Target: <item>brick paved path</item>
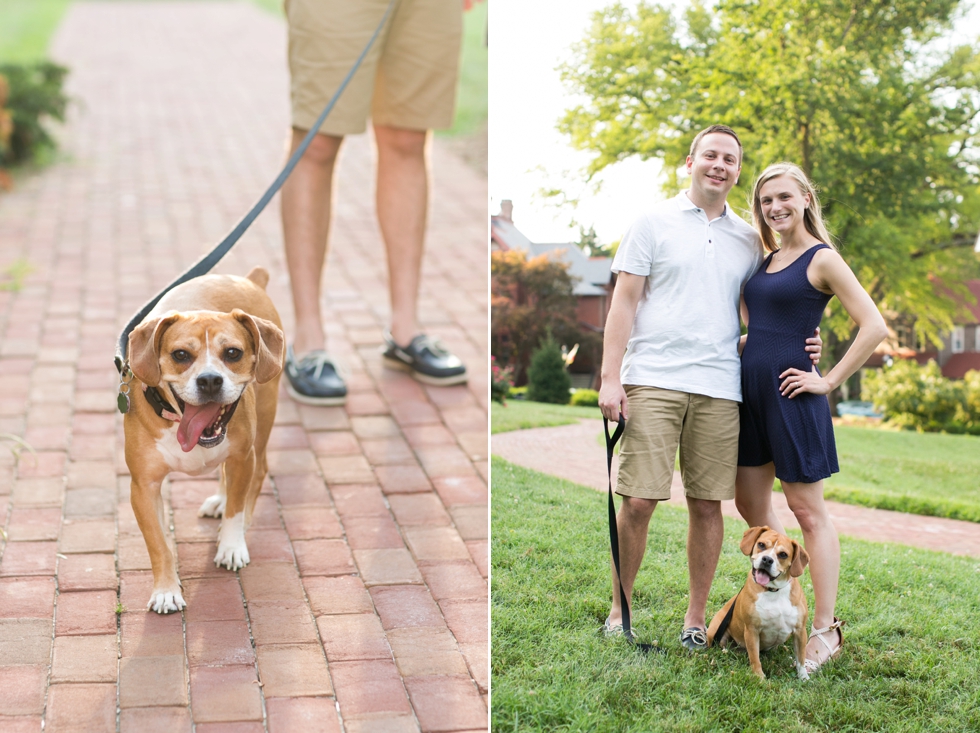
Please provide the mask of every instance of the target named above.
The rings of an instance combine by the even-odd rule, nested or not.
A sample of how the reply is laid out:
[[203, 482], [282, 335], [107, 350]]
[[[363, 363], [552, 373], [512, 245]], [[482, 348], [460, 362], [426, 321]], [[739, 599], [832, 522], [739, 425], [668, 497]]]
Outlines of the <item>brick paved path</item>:
[[[175, 477], [166, 492], [188, 609], [167, 617], [143, 611], [152, 585], [148, 557], [131, 509], [112, 357], [118, 331], [142, 302], [222, 237], [271, 181], [282, 162], [288, 124], [284, 25], [248, 3], [76, 3], [72, 5], [54, 41], [53, 56], [72, 68], [68, 89], [74, 100], [59, 162], [0, 197], [0, 269], [23, 257], [35, 268], [20, 292], [0, 292], [0, 432], [22, 436], [37, 451], [16, 461], [0, 448], [0, 549], [0, 731], [97, 731], [446, 731], [487, 729], [487, 183], [436, 145], [433, 153], [435, 178], [421, 307], [423, 325], [469, 363], [470, 385], [431, 389], [381, 367], [378, 349], [388, 310], [382, 247], [373, 214], [372, 152], [367, 137], [351, 138], [343, 151], [324, 306], [333, 346], [351, 370], [347, 408], [307, 408], [282, 395], [270, 452], [270, 473], [247, 537], [252, 563], [238, 574], [213, 568], [218, 521], [195, 516], [200, 502], [216, 490], [216, 478]], [[273, 273], [269, 289], [289, 330], [292, 318], [275, 201], [217, 271], [242, 274], [258, 263]]]
[[[513, 463], [607, 492], [606, 456], [602, 420], [581, 420], [578, 424], [549, 428], [516, 431], [494, 435], [492, 439], [492, 453]], [[957, 554], [980, 557], [980, 524], [970, 522], [915, 515], [827, 501], [829, 511], [837, 529], [841, 534], [879, 542], [892, 542]], [[773, 492], [773, 506], [783, 525], [794, 529], [799, 526], [782, 493]], [[679, 473], [675, 471], [671, 494], [673, 506], [684, 506], [683, 489]], [[721, 503], [725, 516], [741, 518], [732, 500]], [[614, 458], [614, 481], [618, 458]]]

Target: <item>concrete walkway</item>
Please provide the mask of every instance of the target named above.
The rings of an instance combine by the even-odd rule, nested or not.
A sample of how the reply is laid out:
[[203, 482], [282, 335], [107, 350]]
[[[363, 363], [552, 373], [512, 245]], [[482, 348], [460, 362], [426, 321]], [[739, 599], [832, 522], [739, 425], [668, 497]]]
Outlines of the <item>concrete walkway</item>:
[[[492, 453], [513, 463], [547, 474], [556, 476], [607, 492], [606, 453], [601, 420], [582, 420], [576, 425], [524, 430], [496, 434], [492, 438]], [[880, 542], [892, 542], [955, 554], [980, 557], [980, 524], [876, 509], [827, 501], [829, 512], [839, 534]], [[782, 493], [773, 492], [773, 506], [784, 526], [795, 529], [799, 527]], [[680, 474], [675, 471], [671, 494], [672, 505], [681, 507], [685, 506]], [[723, 514], [741, 519], [733, 501], [722, 502]], [[618, 457], [614, 457], [613, 488]]]
[[[348, 364], [351, 392], [346, 408], [308, 408], [282, 394], [270, 452], [271, 471], [247, 537], [252, 563], [238, 574], [213, 567], [217, 520], [197, 518], [199, 503], [216, 489], [216, 478], [174, 477], [166, 493], [188, 609], [170, 617], [144, 612], [151, 585], [148, 557], [131, 509], [112, 356], [118, 331], [143, 302], [221, 238], [274, 178], [283, 160], [289, 122], [284, 23], [246, 2], [73, 2], [53, 44], [53, 58], [71, 67], [68, 90], [73, 100], [59, 161], [0, 197], [0, 271], [22, 258], [34, 268], [19, 292], [0, 292], [0, 432], [20, 436], [37, 452], [15, 457], [0, 444], [0, 703], [1, 731], [224, 731], [317, 732], [486, 730], [487, 724], [487, 183], [436, 143], [433, 153], [434, 185], [421, 305], [423, 326], [469, 363], [469, 385], [430, 389], [382, 367], [378, 350], [389, 315], [383, 250], [374, 216], [372, 145], [367, 135], [345, 143], [323, 307], [334, 351]], [[269, 289], [289, 330], [292, 318], [276, 202], [272, 204], [216, 271], [243, 274], [258, 263], [273, 273]]]

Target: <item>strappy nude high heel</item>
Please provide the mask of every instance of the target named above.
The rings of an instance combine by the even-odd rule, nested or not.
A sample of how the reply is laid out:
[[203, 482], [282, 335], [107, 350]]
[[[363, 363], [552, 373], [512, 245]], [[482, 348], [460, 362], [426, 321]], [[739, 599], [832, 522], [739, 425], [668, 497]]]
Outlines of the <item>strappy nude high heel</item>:
[[[804, 666], [808, 675], [813, 675], [827, 662], [838, 657], [841, 652], [843, 644], [843, 634], [840, 629], [845, 623], [835, 616], [832, 624], [824, 628], [811, 630], [810, 639], [817, 638], [826, 648], [830, 655], [821, 662], [809, 659], [804, 659]], [[835, 650], [822, 635], [835, 630], [838, 632], [839, 642]]]

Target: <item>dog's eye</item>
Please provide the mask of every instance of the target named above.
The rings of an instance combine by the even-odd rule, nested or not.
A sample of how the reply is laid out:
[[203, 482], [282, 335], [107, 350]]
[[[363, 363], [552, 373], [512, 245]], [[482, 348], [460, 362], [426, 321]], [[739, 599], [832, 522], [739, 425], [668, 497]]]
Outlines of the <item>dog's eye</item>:
[[785, 552], [779, 552], [778, 555], [779, 559], [784, 559], [788, 558], [788, 554]]
[[240, 360], [243, 355], [243, 350], [236, 348], [229, 348], [225, 350], [224, 357], [226, 361], [232, 362], [236, 362]]
[[758, 549], [762, 550], [766, 548], [766, 544], [762, 542], [759, 542], [758, 545]]
[[180, 363], [185, 363], [192, 360], [192, 357], [190, 353], [182, 349], [174, 350], [171, 355], [174, 361]]

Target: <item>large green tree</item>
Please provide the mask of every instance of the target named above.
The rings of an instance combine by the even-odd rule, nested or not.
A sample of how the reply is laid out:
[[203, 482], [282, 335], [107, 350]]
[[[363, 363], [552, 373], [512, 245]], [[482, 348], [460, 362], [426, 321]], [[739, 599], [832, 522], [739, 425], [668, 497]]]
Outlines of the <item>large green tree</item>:
[[[934, 342], [957, 313], [953, 296], [966, 296], [963, 280], [978, 273], [973, 248], [980, 220], [980, 42], [955, 47], [947, 40], [961, 4], [956, 0], [719, 0], [710, 7], [695, 1], [678, 17], [665, 7], [642, 3], [632, 10], [617, 3], [595, 14], [590, 29], [562, 70], [563, 80], [587, 101], [569, 110], [558, 125], [577, 148], [595, 152], [588, 174], [631, 156], [663, 159], [668, 194], [682, 188], [682, 167], [693, 134], [713, 123], [726, 123], [738, 130], [745, 149], [741, 181], [728, 200], [746, 212], [753, 179], [768, 164], [784, 160], [800, 164], [817, 184], [830, 226], [845, 259], [882, 309], [896, 317], [914, 317], [921, 335]], [[833, 300], [825, 353], [834, 362], [848, 346], [854, 325]]]

